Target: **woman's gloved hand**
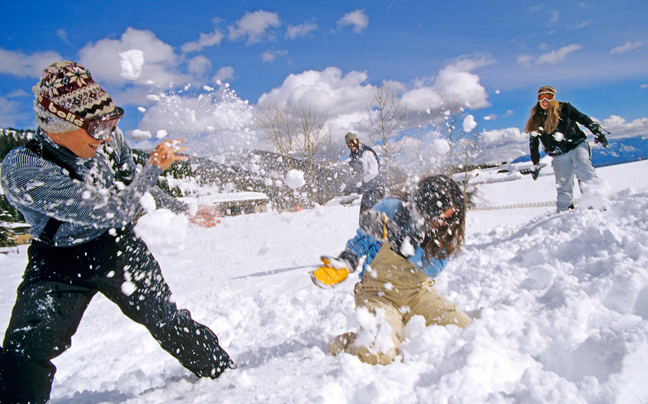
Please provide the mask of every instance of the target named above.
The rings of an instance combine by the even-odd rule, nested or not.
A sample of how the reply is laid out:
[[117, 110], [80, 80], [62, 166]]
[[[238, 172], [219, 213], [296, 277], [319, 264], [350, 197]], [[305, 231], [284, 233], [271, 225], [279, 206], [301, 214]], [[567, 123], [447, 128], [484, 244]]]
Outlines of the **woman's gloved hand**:
[[324, 265], [315, 270], [310, 273], [312, 281], [318, 286], [324, 288], [332, 288], [346, 279], [350, 272], [352, 267], [346, 260], [327, 256], [321, 256], [320, 258]]

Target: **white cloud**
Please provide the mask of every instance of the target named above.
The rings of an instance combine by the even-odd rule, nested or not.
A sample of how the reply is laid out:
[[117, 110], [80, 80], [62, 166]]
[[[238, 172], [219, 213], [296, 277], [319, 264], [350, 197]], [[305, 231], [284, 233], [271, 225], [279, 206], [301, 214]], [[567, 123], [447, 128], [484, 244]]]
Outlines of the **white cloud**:
[[331, 130], [335, 140], [340, 140], [345, 133], [352, 130], [361, 134], [367, 131], [366, 127], [369, 119], [367, 107], [372, 101], [375, 93], [375, 87], [366, 83], [367, 73], [354, 71], [344, 75], [338, 67], [329, 67], [321, 71], [305, 71], [299, 74], [291, 74], [284, 81], [281, 86], [262, 95], [257, 102], [259, 106], [274, 104], [286, 104], [290, 106], [310, 108], [321, 113], [326, 113], [328, 117], [327, 125]]
[[522, 65], [526, 67], [530, 67], [535, 58], [533, 56], [527, 55], [520, 55], [519, 57], [518, 55], [517, 63]]
[[625, 53], [630, 51], [641, 47], [647, 44], [648, 42], [646, 41], [638, 41], [634, 42], [626, 42], [626, 44], [614, 48], [610, 50], [610, 54]]
[[559, 20], [560, 19], [560, 15], [558, 11], [552, 11], [550, 19], [551, 23], [557, 23]]
[[306, 23], [299, 25], [294, 26], [290, 25], [287, 28], [286, 37], [290, 39], [294, 39], [298, 37], [302, 37], [315, 30], [318, 29], [318, 25], [310, 22], [306, 22]]
[[574, 27], [576, 29], [581, 29], [586, 27], [592, 23], [593, 21], [591, 20], [587, 20], [589, 21], [585, 21], [579, 24]]
[[70, 43], [68, 35], [66, 31], [62, 29], [57, 29], [56, 32], [57, 37], [64, 43], [69, 45], [72, 43]]
[[363, 10], [357, 10], [346, 14], [339, 20], [337, 24], [339, 29], [348, 25], [353, 26], [353, 32], [360, 33], [367, 27], [369, 23], [369, 19]]
[[284, 81], [282, 85], [261, 96], [257, 102], [261, 105], [268, 103], [287, 103], [294, 106], [303, 106], [312, 108], [322, 112], [328, 111], [331, 116], [366, 110], [366, 105], [373, 99], [374, 86], [362, 84], [367, 80], [367, 73], [353, 71], [344, 76], [338, 67], [329, 67], [322, 71], [309, 70], [299, 74], [291, 74]]
[[269, 50], [261, 54], [262, 60], [264, 62], [269, 63], [273, 63], [276, 59], [277, 57], [287, 55], [288, 51], [287, 50], [279, 51], [278, 51]]
[[532, 64], [541, 65], [554, 65], [559, 63], [563, 61], [569, 54], [582, 49], [582, 46], [575, 44], [570, 44], [559, 49], [544, 53], [538, 57], [536, 57], [529, 55], [522, 55], [518, 56], [517, 62], [522, 65], [528, 67]]
[[640, 118], [628, 123], [624, 118], [616, 115], [611, 115], [610, 117], [600, 122], [604, 128], [611, 132], [611, 135], [608, 135], [609, 138], [619, 138], [646, 135], [648, 132], [648, 118]]
[[247, 36], [248, 40], [247, 43], [250, 44], [273, 38], [268, 32], [269, 29], [278, 27], [282, 24], [277, 13], [274, 13], [260, 10], [255, 12], [246, 14], [233, 25], [229, 27], [229, 36], [230, 40], [235, 40], [241, 37]]
[[519, 128], [513, 127], [509, 128], [499, 129], [481, 132], [480, 139], [483, 146], [480, 158], [483, 162], [499, 163], [506, 161], [511, 161], [521, 156], [529, 155], [529, 135], [521, 132]]
[[501, 146], [513, 143], [513, 144], [528, 143], [529, 139], [528, 134], [521, 132], [519, 128], [511, 127], [512, 128], [498, 129], [482, 132], [480, 136], [483, 143], [488, 146]]
[[191, 59], [188, 63], [188, 71], [197, 76], [202, 76], [210, 71], [212, 65], [210, 60], [204, 56], [200, 55]]
[[21, 52], [0, 49], [0, 73], [12, 75], [20, 77], [34, 77], [39, 78], [44, 68], [53, 63], [64, 59], [58, 53], [51, 51], [35, 53], [31, 55], [27, 55]]
[[173, 48], [169, 45], [156, 38], [155, 34], [150, 31], [139, 30], [129, 27], [119, 39], [105, 39], [86, 45], [79, 53], [79, 63], [89, 69], [97, 81], [101, 83], [112, 83], [122, 85], [128, 81], [120, 75], [121, 70], [119, 54], [134, 49], [142, 50], [145, 61], [142, 68], [141, 76], [132, 83], [141, 84], [151, 82], [161, 87], [165, 87], [175, 83], [183, 83], [191, 80], [190, 76], [176, 72], [180, 59], [174, 52]]
[[213, 31], [215, 32], [209, 34], [201, 33], [198, 41], [185, 43], [181, 47], [182, 52], [185, 53], [197, 52], [207, 47], [210, 47], [221, 44], [220, 43], [224, 37], [223, 33], [217, 30]]
[[221, 68], [220, 68], [212, 80], [214, 82], [224, 82], [230, 80], [234, 77], [234, 69], [230, 66], [226, 66]]
[[[433, 81], [431, 86], [420, 85], [419, 87], [404, 93], [402, 100], [411, 110], [422, 111], [440, 109], [447, 101], [457, 101], [463, 106], [472, 109], [484, 108], [490, 105], [488, 101], [486, 91], [480, 83], [480, 77], [470, 71], [495, 62], [486, 56], [472, 58], [468, 57], [458, 58], [442, 69]], [[427, 80], [421, 80], [422, 84]]]
[[33, 118], [33, 113], [28, 115], [27, 113], [20, 103], [9, 99], [5, 97], [0, 97], [0, 127], [5, 128], [12, 127], [16, 127], [16, 123], [23, 120], [28, 119], [31, 115]]
[[554, 51], [552, 51], [544, 54], [539, 57], [536, 62], [538, 64], [545, 64], [554, 65], [563, 61], [569, 54], [582, 48], [582, 46], [575, 44], [571, 44]]

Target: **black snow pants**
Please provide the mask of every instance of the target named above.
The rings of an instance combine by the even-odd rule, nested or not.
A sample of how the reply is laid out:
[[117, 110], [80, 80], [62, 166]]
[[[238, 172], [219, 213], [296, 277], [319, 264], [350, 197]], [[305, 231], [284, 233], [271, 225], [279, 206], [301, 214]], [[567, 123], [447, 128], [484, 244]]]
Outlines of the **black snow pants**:
[[194, 321], [187, 315], [180, 313], [174, 303], [170, 301], [171, 292], [162, 275], [159, 265], [144, 242], [135, 235], [131, 229], [116, 232], [111, 230], [94, 240], [75, 247], [50, 247], [37, 241], [33, 242], [28, 251], [29, 261], [17, 294], [17, 298], [0, 352], [0, 403], [23, 403], [40, 404], [48, 401], [56, 368], [51, 361], [71, 346], [71, 338], [75, 333], [85, 310], [96, 293], [101, 293], [117, 305], [127, 317], [145, 326], [161, 347], [177, 359], [186, 368], [199, 377], [217, 377], [230, 366], [231, 362], [227, 353], [219, 346], [217, 336], [207, 327]]

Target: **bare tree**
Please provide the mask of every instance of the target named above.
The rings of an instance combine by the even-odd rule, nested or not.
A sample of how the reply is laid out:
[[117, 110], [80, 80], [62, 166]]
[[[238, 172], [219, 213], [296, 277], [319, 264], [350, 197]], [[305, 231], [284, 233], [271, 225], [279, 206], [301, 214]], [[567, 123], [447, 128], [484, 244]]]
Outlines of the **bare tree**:
[[318, 161], [325, 161], [331, 150], [332, 146], [330, 129], [327, 125], [328, 116], [326, 112], [316, 111], [309, 107], [293, 107], [286, 104], [268, 104], [257, 111], [256, 124], [266, 138], [276, 149], [279, 153], [285, 156], [290, 168], [294, 168], [293, 158], [300, 160], [305, 170], [305, 178], [308, 184], [307, 192], [311, 200], [321, 203], [326, 197], [326, 185], [318, 180], [317, 165]]
[[296, 146], [297, 155], [302, 157], [307, 163], [308, 167], [314, 167], [318, 156], [325, 151], [330, 144], [331, 135], [330, 130], [326, 125], [328, 114], [315, 111], [311, 108], [302, 107], [295, 110], [296, 114], [295, 118], [298, 131]]
[[396, 88], [392, 85], [387, 84], [380, 88], [376, 88], [372, 102], [368, 109], [372, 130], [369, 135], [370, 139], [376, 144], [382, 144], [383, 164], [383, 171], [385, 175], [386, 184], [389, 188], [396, 180], [392, 167], [394, 158], [401, 150], [401, 146], [391, 138], [398, 133], [398, 129], [405, 116], [405, 108], [398, 97]]
[[257, 110], [255, 118], [256, 124], [268, 141], [274, 146], [278, 153], [286, 157], [289, 165], [291, 166], [290, 159], [295, 151], [297, 138], [297, 123], [294, 118], [294, 114], [293, 109], [286, 105], [284, 106], [277, 104], [272, 104], [261, 107]]

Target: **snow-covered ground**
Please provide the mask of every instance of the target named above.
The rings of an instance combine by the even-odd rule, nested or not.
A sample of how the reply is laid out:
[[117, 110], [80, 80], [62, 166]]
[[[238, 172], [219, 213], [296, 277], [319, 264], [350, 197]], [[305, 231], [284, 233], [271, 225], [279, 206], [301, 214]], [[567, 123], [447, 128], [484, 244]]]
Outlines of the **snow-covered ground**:
[[[608, 185], [613, 198], [609, 210], [578, 210], [556, 214], [553, 207], [469, 211], [467, 221], [467, 245], [437, 279], [436, 289], [476, 319], [469, 328], [425, 327], [421, 317], [409, 322], [399, 360], [388, 366], [369, 366], [346, 353], [334, 358], [326, 352], [326, 342], [340, 333], [357, 328], [352, 292], [354, 277], [335, 290], [317, 289], [308, 278], [308, 266], [317, 264], [319, 254], [337, 254], [356, 230], [358, 206], [328, 206], [291, 213], [266, 213], [224, 218], [221, 225], [207, 230], [190, 224], [184, 219], [159, 210], [144, 217], [136, 228], [159, 260], [179, 306], [190, 309], [194, 318], [212, 328], [239, 366], [215, 380], [195, 380], [139, 326], [128, 320], [101, 295], [91, 303], [69, 350], [54, 361], [58, 368], [52, 395], [52, 404], [135, 403], [444, 403], [648, 403], [648, 246], [648, 161], [597, 169]], [[556, 200], [552, 176], [543, 176], [534, 182], [528, 175], [518, 180], [482, 185], [479, 204], [492, 206]], [[18, 252], [0, 256], [0, 329], [5, 330], [26, 260], [25, 246]]]

